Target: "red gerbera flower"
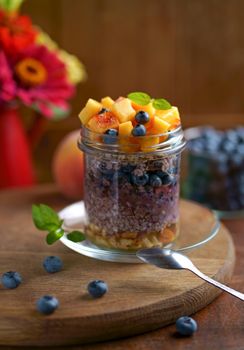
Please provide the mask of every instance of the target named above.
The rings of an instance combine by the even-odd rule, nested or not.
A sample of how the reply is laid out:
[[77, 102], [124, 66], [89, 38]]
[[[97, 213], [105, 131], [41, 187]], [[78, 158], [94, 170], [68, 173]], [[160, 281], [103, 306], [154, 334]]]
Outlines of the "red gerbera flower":
[[67, 79], [67, 73], [66, 68], [63, 62], [61, 62], [55, 53], [50, 51], [44, 46], [31, 46], [20, 53], [14, 63], [15, 77], [16, 75], [17, 90], [16, 94], [23, 103], [30, 106], [33, 106], [39, 110], [44, 116], [51, 117], [54, 113], [54, 108], [58, 108], [64, 111], [68, 109], [67, 100], [74, 94], [74, 86], [69, 83]]
[[27, 16], [6, 13], [0, 10], [0, 45], [7, 53], [12, 54], [19, 52], [24, 49], [28, 46], [34, 43], [35, 37], [36, 39], [37, 32], [32, 25], [31, 19]]
[[15, 83], [12, 76], [12, 72], [10, 68], [5, 55], [3, 51], [1, 49], [0, 51], [0, 105], [7, 102], [11, 101], [15, 96], [15, 92], [16, 88]]

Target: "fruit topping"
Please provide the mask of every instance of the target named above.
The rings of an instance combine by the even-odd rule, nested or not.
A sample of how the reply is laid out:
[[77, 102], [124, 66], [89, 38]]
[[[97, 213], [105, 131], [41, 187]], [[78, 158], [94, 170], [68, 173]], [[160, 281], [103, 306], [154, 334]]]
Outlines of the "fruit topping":
[[119, 124], [119, 135], [122, 136], [130, 136], [132, 132], [133, 126], [131, 121], [127, 121], [129, 122], [126, 122]]
[[102, 114], [106, 112], [109, 112], [109, 110], [105, 108], [102, 108], [99, 112], [98, 114]]
[[151, 130], [150, 131], [151, 134], [161, 134], [165, 133], [169, 131], [171, 124], [156, 116], [155, 117], [153, 121], [153, 125]]
[[141, 124], [145, 124], [149, 122], [150, 118], [148, 113], [144, 111], [139, 111], [135, 116], [135, 121], [136, 119], [137, 123]]
[[101, 104], [102, 102], [103, 107], [110, 109], [114, 103], [114, 101], [111, 97], [107, 96], [108, 97], [105, 97], [101, 99]]
[[88, 127], [93, 131], [99, 133], [103, 133], [107, 131], [105, 130], [111, 129], [115, 129], [119, 127], [119, 123], [118, 119], [113, 113], [109, 112], [106, 111], [105, 113], [99, 114], [94, 115], [89, 121], [88, 123]]
[[146, 129], [144, 125], [140, 124], [139, 124], [135, 126], [132, 131], [132, 135], [135, 136], [145, 136], [146, 134]]
[[[180, 117], [177, 107], [173, 106], [167, 101], [161, 98], [155, 99], [151, 98], [148, 94], [141, 92], [134, 92], [125, 97], [121, 96], [114, 100], [109, 96], [102, 98], [100, 103], [90, 98], [79, 115], [82, 124], [95, 133], [90, 135], [91, 139], [97, 142], [102, 142], [106, 144], [119, 144], [123, 152], [135, 152], [139, 151], [146, 152], [151, 152], [160, 144], [167, 140], [172, 135], [168, 133], [177, 128], [180, 124]], [[116, 133], [112, 134], [106, 130], [116, 129]], [[228, 148], [228, 144], [224, 144], [223, 148]], [[143, 138], [138, 138], [138, 136], [147, 136]], [[106, 134], [105, 136], [99, 135], [96, 134]]]
[[115, 129], [109, 129], [105, 131], [103, 139], [104, 143], [108, 144], [112, 144], [116, 143], [116, 138], [118, 135], [118, 131]]
[[86, 106], [83, 108], [79, 115], [80, 120], [83, 125], [86, 125], [92, 117], [98, 113], [102, 109], [102, 105], [98, 102], [97, 101], [90, 98], [87, 102]]
[[128, 98], [124, 98], [120, 100], [119, 100], [112, 105], [111, 109], [113, 113], [117, 116], [120, 122], [121, 123], [133, 120], [134, 116], [135, 116], [136, 112], [132, 107], [131, 102]]

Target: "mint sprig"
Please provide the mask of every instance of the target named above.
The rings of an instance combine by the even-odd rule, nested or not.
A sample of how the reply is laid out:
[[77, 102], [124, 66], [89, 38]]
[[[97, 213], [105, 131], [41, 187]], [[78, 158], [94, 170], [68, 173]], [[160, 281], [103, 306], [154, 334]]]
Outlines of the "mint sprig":
[[129, 99], [139, 105], [146, 105], [150, 103], [151, 99], [151, 98], [148, 94], [141, 92], [131, 92], [133, 93], [129, 93], [127, 96]]
[[171, 108], [172, 107], [170, 103], [165, 99], [161, 98], [157, 99], [154, 99], [152, 103], [153, 107], [157, 110], [167, 110]]
[[127, 95], [128, 98], [135, 103], [142, 106], [149, 104], [151, 101], [153, 106], [156, 110], [166, 110], [171, 108], [172, 107], [170, 103], [165, 99], [161, 98], [154, 99], [150, 97], [151, 96], [146, 93], [142, 92], [132, 92]]
[[[60, 219], [58, 215], [53, 209], [46, 205], [42, 204], [38, 205], [32, 205], [32, 215], [33, 221], [36, 227], [40, 230], [47, 231], [48, 233], [46, 239], [47, 244], [51, 245], [57, 241], [63, 236], [65, 232], [62, 227], [64, 221]], [[82, 232], [78, 231], [73, 231], [66, 235], [68, 239], [74, 242], [79, 242], [85, 240], [85, 236]]]

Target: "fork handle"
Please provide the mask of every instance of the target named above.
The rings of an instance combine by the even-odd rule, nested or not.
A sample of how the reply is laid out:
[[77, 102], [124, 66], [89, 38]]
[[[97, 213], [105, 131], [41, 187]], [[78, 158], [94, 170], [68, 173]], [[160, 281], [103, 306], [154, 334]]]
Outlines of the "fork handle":
[[238, 298], [243, 301], [244, 301], [244, 293], [239, 292], [217, 281], [209, 277], [203, 273], [194, 266], [190, 269], [189, 270], [191, 271], [199, 277], [206, 281], [207, 282], [221, 289]]

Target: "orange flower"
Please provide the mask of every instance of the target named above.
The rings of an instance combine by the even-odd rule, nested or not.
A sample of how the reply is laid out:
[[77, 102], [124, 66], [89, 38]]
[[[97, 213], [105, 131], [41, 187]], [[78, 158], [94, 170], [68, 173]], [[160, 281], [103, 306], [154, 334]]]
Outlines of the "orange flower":
[[46, 81], [47, 77], [47, 73], [46, 69], [43, 64], [39, 61], [33, 58], [25, 58], [17, 63], [15, 67], [15, 71], [18, 77], [22, 82], [23, 83], [28, 86], [33, 86], [42, 84]]
[[21, 16], [15, 13], [11, 14], [5, 13], [0, 10], [0, 45], [6, 52], [10, 54], [14, 54], [21, 51], [31, 44], [33, 44], [37, 35], [37, 31], [33, 28], [31, 20], [28, 16]]

